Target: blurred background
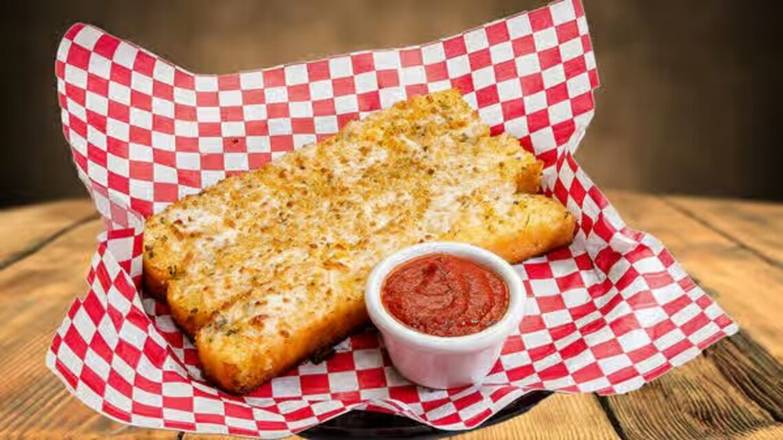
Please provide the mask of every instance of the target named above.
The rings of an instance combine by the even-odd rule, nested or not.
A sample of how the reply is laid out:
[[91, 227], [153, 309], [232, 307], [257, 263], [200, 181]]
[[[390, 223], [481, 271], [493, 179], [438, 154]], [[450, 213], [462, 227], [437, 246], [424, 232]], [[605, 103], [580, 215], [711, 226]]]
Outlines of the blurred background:
[[[783, 200], [783, 183], [778, 170], [783, 164], [778, 132], [780, 70], [783, 65], [779, 32], [780, 2], [698, 1], [635, 1], [583, 0], [593, 39], [602, 86], [597, 93], [597, 112], [577, 157], [600, 187], [656, 192]], [[64, 31], [76, 20], [94, 24], [195, 72], [221, 73], [258, 68], [356, 50], [409, 45], [447, 36], [504, 16], [547, 3], [533, 0], [385, 1], [335, 0], [132, 1], [74, 0], [67, 2], [27, 2], [4, 6], [0, 31], [4, 43], [2, 77], [4, 111], [1, 124], [4, 141], [0, 163], [0, 207], [86, 194], [76, 176], [60, 126], [53, 69], [56, 48]]]

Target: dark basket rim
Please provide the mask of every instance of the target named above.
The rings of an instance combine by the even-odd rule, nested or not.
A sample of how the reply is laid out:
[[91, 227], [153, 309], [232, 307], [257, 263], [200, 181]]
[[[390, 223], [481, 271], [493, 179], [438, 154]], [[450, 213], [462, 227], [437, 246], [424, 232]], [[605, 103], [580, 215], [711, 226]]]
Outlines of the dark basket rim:
[[389, 414], [360, 411], [352, 411], [301, 432], [297, 434], [303, 438], [318, 439], [373, 438], [397, 439], [421, 437], [432, 438], [442, 438], [479, 429], [497, 424], [523, 414], [531, 409], [552, 393], [548, 391], [532, 391], [518, 398], [478, 426], [472, 429], [456, 431], [448, 431], [435, 428], [404, 417]]

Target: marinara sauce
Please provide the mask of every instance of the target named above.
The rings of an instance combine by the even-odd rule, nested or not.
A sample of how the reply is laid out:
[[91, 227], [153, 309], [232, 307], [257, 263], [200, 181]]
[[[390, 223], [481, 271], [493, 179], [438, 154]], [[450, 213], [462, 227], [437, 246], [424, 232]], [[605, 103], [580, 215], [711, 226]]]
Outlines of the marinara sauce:
[[468, 259], [446, 254], [431, 254], [411, 260], [398, 267], [388, 275], [383, 285], [381, 294], [383, 305], [395, 317], [407, 326], [424, 333], [439, 336], [460, 336], [475, 333], [485, 329], [498, 321], [505, 315], [509, 300], [508, 289], [502, 278], [492, 271]]

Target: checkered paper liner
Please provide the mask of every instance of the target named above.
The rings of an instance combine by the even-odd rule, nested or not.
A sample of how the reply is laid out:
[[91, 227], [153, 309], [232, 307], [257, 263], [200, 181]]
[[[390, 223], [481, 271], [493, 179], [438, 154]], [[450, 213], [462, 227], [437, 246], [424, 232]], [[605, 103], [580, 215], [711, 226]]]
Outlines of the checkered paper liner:
[[[83, 403], [110, 418], [136, 426], [281, 438], [352, 410], [380, 411], [401, 415], [438, 428], [456, 430], [474, 427], [531, 389], [608, 394], [628, 392], [697, 356], [701, 350], [738, 328], [692, 280], [657, 239], [629, 228], [572, 157], [592, 117], [598, 79], [584, 12], [578, 0], [564, 0], [432, 43], [400, 49], [359, 52], [316, 61], [230, 75], [196, 75], [92, 26], [79, 24], [69, 28], [57, 51], [56, 72], [63, 127], [79, 174], [107, 223], [88, 273], [89, 293], [73, 302], [46, 356], [47, 365]], [[140, 294], [143, 219], [185, 195], [196, 193], [226, 176], [258, 167], [281, 154], [334, 133], [348, 121], [414, 95], [457, 87], [494, 133], [509, 132], [545, 162], [544, 191], [564, 203], [579, 221], [574, 244], [515, 266], [531, 297], [519, 331], [508, 337], [500, 359], [482, 385], [448, 390], [431, 390], [411, 385], [394, 370], [374, 329], [364, 331], [338, 344], [335, 355], [320, 364], [305, 363], [244, 396], [228, 395], [204, 381], [193, 344], [175, 327], [166, 305]]]

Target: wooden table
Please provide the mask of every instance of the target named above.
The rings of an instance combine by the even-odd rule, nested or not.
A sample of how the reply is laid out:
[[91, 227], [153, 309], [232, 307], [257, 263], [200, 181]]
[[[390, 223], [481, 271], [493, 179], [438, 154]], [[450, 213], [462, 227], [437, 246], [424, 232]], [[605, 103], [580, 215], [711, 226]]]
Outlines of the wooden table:
[[[500, 424], [458, 436], [463, 439], [544, 438], [783, 438], [783, 209], [783, 205], [685, 197], [667, 197], [612, 191], [608, 195], [630, 226], [651, 232], [663, 241], [699, 283], [738, 321], [743, 331], [733, 337], [721, 341], [697, 359], [634, 392], [622, 396], [600, 397], [593, 395], [553, 395], [526, 414]], [[68, 394], [64, 387], [44, 366], [44, 353], [72, 298], [85, 294], [84, 276], [101, 226], [88, 200], [70, 200], [0, 211], [0, 323], [0, 436], [53, 437], [199, 438], [204, 436], [127, 427], [94, 413]]]

